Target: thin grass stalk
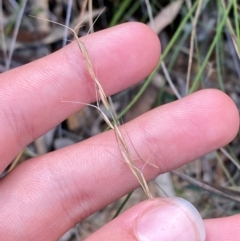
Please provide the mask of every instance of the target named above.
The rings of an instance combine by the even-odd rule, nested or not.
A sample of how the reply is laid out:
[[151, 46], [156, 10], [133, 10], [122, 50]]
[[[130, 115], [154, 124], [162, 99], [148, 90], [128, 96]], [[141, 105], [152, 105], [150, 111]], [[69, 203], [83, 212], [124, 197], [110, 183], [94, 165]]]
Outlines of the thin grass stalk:
[[5, 67], [6, 66], [7, 56], [7, 51], [5, 37], [4, 30], [3, 15], [3, 10], [2, 12], [3, 8], [2, 10], [3, 7], [2, 0], [0, 0], [0, 20], [1, 18], [0, 25], [0, 32], [2, 47], [3, 58], [5, 63]]
[[148, 198], [152, 198], [152, 196], [149, 189], [146, 181], [143, 175], [136, 166], [136, 165], [129, 150], [125, 140], [119, 128], [118, 127], [118, 122], [115, 117], [113, 112], [112, 112], [105, 93], [94, 71], [93, 65], [90, 57], [89, 56], [88, 52], [83, 42], [81, 42], [77, 35], [76, 29], [77, 31], [79, 26], [78, 24], [73, 30], [69, 27], [59, 23], [45, 19], [40, 18], [38, 17], [34, 17], [36, 18], [51, 22], [52, 22], [61, 26], [65, 27], [71, 31], [78, 45], [80, 51], [84, 59], [86, 70], [88, 71], [89, 75], [94, 83], [98, 94], [97, 99], [99, 97], [105, 107], [106, 108], [113, 119], [113, 125], [111, 122], [108, 118], [101, 110], [98, 106], [93, 106], [98, 109], [102, 115], [103, 118], [109, 127], [114, 130], [117, 140], [120, 152], [123, 159], [128, 165], [130, 169], [137, 179], [144, 190]]
[[[180, 100], [181, 96], [178, 91], [174, 84], [173, 83], [173, 82], [168, 71], [164, 61], [162, 61], [161, 64], [161, 66], [163, 70], [164, 75], [167, 80], [168, 83], [172, 89], [174, 93]], [[145, 0], [145, 4], [146, 4], [149, 17], [150, 21], [151, 28], [156, 32], [155, 24], [154, 22], [151, 6], [149, 0]]]
[[151, 28], [155, 31], [156, 31], [155, 28], [155, 24], [154, 23], [152, 10], [149, 0], [145, 0], [145, 3], [147, 7], [147, 11], [149, 16]]
[[[199, 47], [198, 40], [199, 39], [195, 38], [195, 45], [196, 57], [198, 66], [201, 66], [202, 60], [202, 59]], [[204, 0], [202, 4], [201, 11], [203, 13], [205, 9], [211, 0]], [[202, 76], [201, 79], [202, 83], [204, 83], [204, 76]]]
[[235, 27], [237, 39], [237, 44], [238, 50], [240, 53], [240, 35], [239, 22], [238, 11], [237, 0], [234, 0], [234, 6], [233, 4], [234, 11], [234, 15]]
[[[225, 155], [239, 168], [240, 166], [228, 152], [223, 148], [220, 149], [224, 154]], [[174, 90], [175, 88], [175, 86], [171, 86], [175, 94], [178, 99], [183, 98], [178, 94], [176, 94]], [[224, 171], [225, 173], [228, 178], [230, 177], [229, 173], [226, 169], [225, 167]], [[201, 8], [203, 2], [200, 0], [201, 2], [200, 1], [198, 6], [200, 8], [198, 9], [202, 9]], [[217, 152], [215, 152], [218, 159], [218, 161], [220, 157], [219, 156]], [[234, 183], [232, 179], [229, 179], [232, 184], [234, 185]], [[200, 10], [199, 10], [199, 11], [198, 15], [200, 12]]]
[[165, 78], [166, 78], [169, 85], [177, 98], [180, 99], [182, 98], [176, 87], [173, 82], [167, 69], [164, 62], [162, 62], [161, 64], [161, 68], [162, 67]]
[[177, 43], [172, 54], [170, 58], [169, 63], [167, 69], [168, 67], [168, 69], [170, 73], [172, 69], [180, 52], [182, 47], [187, 39], [190, 33], [190, 31], [188, 30], [186, 30], [180, 40], [179, 43]]
[[[196, 8], [197, 8], [199, 0], [195, 2], [191, 9], [190, 8], [188, 12], [185, 16], [179, 26], [175, 33], [171, 39], [169, 43], [166, 48], [162, 54], [161, 58], [159, 62], [163, 61], [166, 57], [174, 45], [177, 40], [178, 40], [179, 36], [185, 25], [189, 19], [192, 15]], [[160, 63], [159, 64], [160, 66]]]
[[93, 33], [94, 31], [93, 16], [92, 12], [93, 14], [93, 5], [92, 0], [89, 0], [88, 3], [89, 18], [89, 21], [90, 33]]
[[[238, 56], [238, 59], [240, 59], [240, 52], [238, 46], [238, 40], [236, 35], [234, 31], [234, 29], [232, 25], [231, 21], [228, 17], [227, 20], [227, 26], [230, 33], [233, 44], [236, 52]], [[222, 0], [222, 3], [223, 11], [226, 7], [226, 5], [224, 0]], [[234, 0], [233, 0], [234, 2], [236, 1]]]
[[225, 148], [220, 148], [221, 152], [227, 157], [228, 157], [231, 162], [239, 169], [237, 170], [240, 170], [240, 166], [239, 162], [238, 162], [229, 154]]
[[230, 157], [231, 155], [233, 159], [238, 163], [240, 163], [240, 162], [239, 158], [235, 155], [233, 148], [229, 145], [226, 145], [228, 146], [224, 149], [229, 153]]
[[12, 56], [14, 51], [14, 47], [16, 42], [17, 37], [20, 26], [23, 16], [26, 6], [28, 0], [22, 0], [20, 6], [19, 11], [17, 15], [16, 22], [14, 27], [13, 34], [10, 45], [8, 57], [6, 61], [6, 65], [5, 67], [6, 71], [10, 69], [11, 59], [12, 61]]
[[3, 7], [2, 0], [0, 0], [0, 20], [1, 18], [0, 25], [0, 32], [1, 38], [2, 48], [3, 58], [6, 63], [7, 55], [6, 43], [5, 39], [4, 28], [3, 18], [4, 20], [3, 15]]
[[115, 219], [120, 213], [124, 207], [125, 205], [128, 201], [133, 193], [134, 192], [130, 192], [125, 198], [123, 202], [122, 202], [120, 206], [117, 210], [115, 214], [112, 219]]
[[129, 17], [133, 15], [136, 11], [140, 5], [140, 0], [136, 1], [135, 2], [131, 7], [128, 11], [127, 9], [127, 12], [124, 14], [123, 19], [129, 19]]
[[100, 98], [105, 107], [109, 112], [112, 118], [113, 118], [114, 124], [109, 124], [111, 123], [107, 116], [103, 114], [103, 117], [105, 121], [112, 129], [113, 126], [113, 129], [117, 138], [119, 149], [123, 159], [128, 165], [132, 172], [135, 176], [139, 182], [148, 197], [148, 198], [152, 198], [152, 196], [149, 189], [146, 181], [144, 177], [140, 171], [138, 170], [124, 138], [119, 128], [118, 127], [117, 121], [115, 117], [110, 108], [110, 103], [109, 105], [108, 100], [104, 91], [96, 75], [95, 74], [93, 66], [90, 58], [88, 54], [87, 50], [84, 45], [78, 38], [76, 33], [73, 29], [74, 35], [74, 37], [78, 44], [80, 50], [84, 58], [85, 62], [86, 68], [95, 85]]
[[[216, 64], [218, 79], [219, 86], [222, 91], [225, 92], [225, 88], [223, 80], [223, 75], [222, 71], [223, 67], [222, 61], [223, 61], [222, 55], [223, 51], [223, 45], [222, 47], [223, 41], [223, 36], [224, 35], [220, 34], [219, 39], [219, 41], [217, 41], [216, 48]], [[217, 1], [218, 7], [218, 13], [217, 26], [219, 26], [222, 16], [222, 10], [220, 1]]]
[[193, 56], [194, 46], [195, 37], [196, 33], [196, 29], [197, 25], [201, 10], [203, 2], [203, 0], [199, 0], [198, 6], [196, 12], [193, 22], [192, 32], [191, 34], [190, 47], [190, 51], [188, 65], [187, 75], [186, 86], [186, 94], [187, 94], [189, 90], [190, 80], [192, 65]]
[[219, 151], [215, 151], [215, 155], [217, 159], [219, 164], [223, 171], [229, 182], [229, 184], [230, 182], [232, 186], [235, 187], [237, 186], [231, 176], [231, 175], [228, 170], [225, 166], [223, 161], [221, 157], [218, 152]]
[[121, 119], [131, 108], [138, 100], [142, 95], [151, 82], [154, 76], [159, 69], [163, 60], [164, 60], [170, 51], [173, 47], [175, 43], [178, 39], [180, 34], [186, 23], [189, 19], [196, 8], [198, 3], [198, 1], [196, 1], [192, 7], [188, 12], [180, 24], [177, 30], [164, 51], [161, 56], [157, 65], [155, 68], [148, 77], [139, 91], [135, 96], [132, 101], [128, 104], [122, 112], [118, 115], [117, 120]]
[[[73, 1], [72, 0], [68, 0], [67, 13], [65, 21], [65, 26], [68, 26], [69, 28], [70, 20], [71, 16], [72, 6]], [[68, 30], [66, 27], [64, 30], [64, 34], [63, 38], [62, 47], [64, 47], [67, 43]]]
[[223, 74], [221, 70], [222, 70], [221, 58], [221, 54], [220, 53], [222, 49], [221, 48], [221, 41], [218, 41], [216, 47], [216, 61], [217, 69], [218, 81], [220, 89], [224, 92], [225, 92], [225, 88], [223, 80]]
[[[81, 10], [79, 20], [79, 22], [81, 22], [83, 18], [85, 11], [86, 13], [86, 9], [88, 1], [89, 0], [83, 0], [81, 6]], [[78, 32], [78, 29], [75, 30]]]
[[117, 11], [114, 15], [109, 24], [110, 27], [116, 25], [117, 23], [120, 19], [131, 2], [131, 0], [124, 0], [119, 7]]
[[181, 173], [177, 171], [172, 171], [170, 172], [180, 177], [184, 180], [192, 184], [208, 191], [211, 193], [221, 196], [222, 196], [233, 201], [240, 203], [240, 200], [239, 195], [229, 195], [225, 192], [227, 191], [222, 191], [219, 186], [219, 189], [218, 189], [209, 183], [201, 182], [203, 181], [198, 181], [198, 180], [187, 175], [183, 173]]
[[110, 119], [109, 121], [106, 115], [104, 115], [104, 119], [109, 126], [113, 126], [113, 131], [114, 129], [115, 133], [117, 139], [120, 152], [123, 159], [128, 165], [130, 169], [135, 176], [142, 187], [148, 198], [152, 198], [152, 196], [149, 189], [146, 181], [144, 177], [140, 171], [138, 169], [129, 150], [125, 140], [118, 126], [117, 121], [115, 117], [110, 108], [110, 105], [103, 89], [95, 74], [91, 60], [85, 47], [83, 43], [76, 37], [75, 38], [78, 43], [79, 48], [85, 60], [86, 68], [89, 74], [94, 82], [98, 92], [100, 98], [102, 102], [110, 114], [113, 119], [114, 123], [113, 125], [109, 125]]
[[217, 32], [207, 54], [203, 63], [200, 69], [197, 74], [197, 75], [189, 92], [189, 93], [193, 93], [197, 88], [198, 87], [199, 81], [205, 69], [209, 59], [215, 47], [220, 35], [227, 20], [228, 15], [232, 7], [233, 3], [234, 0], [232, 0], [228, 5], [225, 11], [222, 19], [217, 30]]

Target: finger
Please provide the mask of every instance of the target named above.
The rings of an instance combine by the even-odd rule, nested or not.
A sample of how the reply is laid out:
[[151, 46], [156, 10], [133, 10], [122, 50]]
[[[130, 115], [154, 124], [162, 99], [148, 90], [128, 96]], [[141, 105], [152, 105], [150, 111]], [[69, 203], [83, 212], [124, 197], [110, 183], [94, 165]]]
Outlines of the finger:
[[[116, 141], [114, 132], [110, 131], [96, 136], [76, 145], [36, 158], [30, 162], [26, 162], [14, 169], [0, 184], [1, 195], [0, 204], [1, 217], [4, 222], [0, 227], [0, 232], [16, 240], [29, 240], [24, 236], [23, 227], [28, 227], [31, 238], [41, 236], [43, 240], [55, 240], [76, 223], [139, 186], [138, 182], [130, 171], [128, 166], [122, 161]], [[140, 156], [146, 160], [152, 155], [151, 162], [159, 166], [158, 170], [141, 162], [136, 162], [140, 170], [144, 165], [143, 174], [149, 180], [162, 173], [180, 166], [226, 144], [232, 140], [237, 133], [239, 125], [238, 110], [230, 98], [218, 90], [203, 90], [180, 100], [156, 109], [126, 124], [122, 134], [126, 137], [126, 131]], [[138, 158], [129, 140], [129, 145], [135, 159]], [[14, 222], [13, 222], [10, 214], [14, 214]], [[12, 230], [20, 230], [17, 234]], [[4, 200], [10, 200], [6, 204]], [[37, 216], [37, 220], [31, 221]]]
[[213, 219], [205, 220], [204, 222], [206, 229], [207, 234], [206, 241], [217, 241], [215, 240], [222, 241], [235, 241], [239, 240], [240, 234], [239, 226], [240, 224], [240, 215], [236, 215], [234, 216], [225, 218]]
[[86, 241], [106, 240], [125, 241], [172, 241], [176, 240], [181, 241], [205, 241], [205, 230], [202, 218], [198, 212], [190, 203], [183, 199], [177, 198], [171, 198], [162, 199], [158, 198], [158, 199], [149, 200], [139, 204], [118, 217], [90, 236]]
[[[75, 41], [66, 47], [59, 51], [42, 59], [5, 73], [1, 75], [0, 82], [0, 124], [1, 128], [0, 139], [0, 146], [1, 160], [0, 173], [15, 156], [29, 143], [65, 119], [71, 114], [81, 108], [81, 105], [63, 103], [62, 100], [69, 101], [78, 101], [86, 103], [94, 100], [95, 96], [95, 88], [93, 83], [86, 70], [84, 61]], [[134, 84], [148, 75], [156, 65], [160, 52], [160, 46], [158, 38], [152, 30], [143, 24], [135, 23], [131, 23], [122, 25], [89, 35], [83, 39], [92, 61], [97, 75], [107, 95], [112, 94]]]

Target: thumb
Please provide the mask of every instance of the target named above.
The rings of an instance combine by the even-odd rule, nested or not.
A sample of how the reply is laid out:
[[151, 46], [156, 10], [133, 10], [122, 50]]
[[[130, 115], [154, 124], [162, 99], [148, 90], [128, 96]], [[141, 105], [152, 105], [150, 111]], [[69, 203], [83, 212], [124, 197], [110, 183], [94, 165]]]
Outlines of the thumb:
[[183, 199], [179, 198], [158, 198], [143, 202], [132, 208], [109, 223], [88, 238], [88, 241], [102, 240], [127, 241], [171, 241], [175, 240], [182, 241], [204, 241], [206, 236], [205, 232], [205, 228], [201, 217], [197, 210], [190, 203]]

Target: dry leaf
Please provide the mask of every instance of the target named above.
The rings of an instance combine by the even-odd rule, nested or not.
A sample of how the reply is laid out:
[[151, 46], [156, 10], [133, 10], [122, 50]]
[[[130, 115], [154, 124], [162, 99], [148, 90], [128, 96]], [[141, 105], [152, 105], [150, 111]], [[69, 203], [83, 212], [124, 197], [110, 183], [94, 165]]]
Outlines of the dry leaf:
[[[183, 0], [177, 0], [170, 4], [165, 7], [154, 19], [155, 32], [158, 33], [159, 33], [167, 26], [173, 21], [179, 12], [180, 9], [183, 3]], [[151, 26], [149, 21], [148, 26]]]

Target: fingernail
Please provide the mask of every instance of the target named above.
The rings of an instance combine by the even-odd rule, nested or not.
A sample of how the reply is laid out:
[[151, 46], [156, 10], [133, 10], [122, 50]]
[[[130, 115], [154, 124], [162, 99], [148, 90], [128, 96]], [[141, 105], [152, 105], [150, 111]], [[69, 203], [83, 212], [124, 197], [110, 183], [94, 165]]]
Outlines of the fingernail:
[[183, 199], [179, 198], [167, 198], [163, 199], [154, 207], [145, 212], [137, 221], [135, 228], [135, 233], [137, 240], [142, 241], [171, 241], [175, 240], [182, 241], [204, 241], [206, 236], [203, 221], [200, 215], [193, 205]]

